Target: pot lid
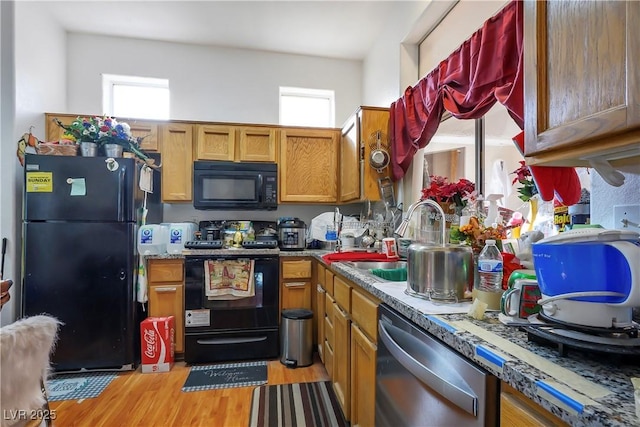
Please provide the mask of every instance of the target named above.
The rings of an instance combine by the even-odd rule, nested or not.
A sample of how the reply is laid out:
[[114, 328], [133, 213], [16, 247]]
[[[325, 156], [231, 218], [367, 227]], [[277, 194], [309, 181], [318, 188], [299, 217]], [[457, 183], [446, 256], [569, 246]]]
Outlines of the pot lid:
[[305, 225], [304, 221], [300, 220], [299, 218], [293, 217], [281, 217], [278, 221], [278, 227], [281, 228], [303, 228], [306, 226]]

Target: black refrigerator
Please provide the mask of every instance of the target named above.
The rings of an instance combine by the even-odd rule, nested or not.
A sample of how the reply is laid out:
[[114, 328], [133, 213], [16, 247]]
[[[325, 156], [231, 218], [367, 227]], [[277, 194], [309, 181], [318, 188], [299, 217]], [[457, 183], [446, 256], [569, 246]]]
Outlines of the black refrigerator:
[[[31, 155], [27, 154], [24, 168], [22, 294], [22, 315], [27, 316], [47, 313], [62, 321], [57, 345], [52, 356], [52, 368], [57, 371], [92, 370], [112, 369], [123, 370], [135, 369], [139, 361], [139, 326], [141, 312], [135, 299], [138, 261], [136, 243], [138, 220], [144, 196], [137, 183], [141, 166], [132, 159], [124, 158], [53, 156]], [[153, 195], [147, 198], [148, 224], [162, 218], [159, 182], [156, 177]]]

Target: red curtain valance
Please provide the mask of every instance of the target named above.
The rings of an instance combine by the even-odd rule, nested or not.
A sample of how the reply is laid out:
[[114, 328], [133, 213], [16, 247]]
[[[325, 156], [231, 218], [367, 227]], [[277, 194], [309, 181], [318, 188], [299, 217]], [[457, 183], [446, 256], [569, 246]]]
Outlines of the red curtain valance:
[[514, 0], [490, 19], [455, 51], [415, 85], [406, 89], [403, 97], [390, 105], [390, 125], [392, 156], [392, 170], [394, 181], [402, 178], [409, 167], [417, 150], [426, 146], [435, 134], [445, 109], [458, 119], [474, 119], [483, 117], [497, 101], [503, 103], [518, 125], [523, 129], [524, 119], [523, 84], [522, 71], [523, 58], [522, 33], [523, 29], [522, 2]]
[[[403, 97], [390, 105], [391, 163], [393, 179], [398, 180], [404, 176], [410, 165], [417, 150], [427, 146], [436, 132], [445, 109], [458, 119], [477, 119], [483, 117], [497, 101], [504, 105], [518, 126], [524, 128], [523, 69], [523, 5], [521, 0], [513, 0], [489, 20], [454, 52], [414, 86], [406, 89]], [[543, 167], [529, 166], [543, 200], [549, 201], [556, 197], [566, 205], [578, 203], [580, 196], [580, 183], [574, 168], [558, 167]], [[524, 138], [522, 133], [513, 139], [523, 153]]]

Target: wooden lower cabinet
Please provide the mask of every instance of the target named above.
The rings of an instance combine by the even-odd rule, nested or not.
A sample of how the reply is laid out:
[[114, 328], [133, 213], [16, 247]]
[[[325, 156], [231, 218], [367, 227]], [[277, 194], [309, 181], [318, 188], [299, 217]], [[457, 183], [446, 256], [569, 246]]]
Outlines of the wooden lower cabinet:
[[501, 382], [500, 410], [500, 427], [538, 427], [567, 426], [569, 425], [553, 414], [541, 407], [505, 382]]
[[[326, 315], [324, 325], [325, 342], [334, 344], [325, 346], [325, 364], [333, 383], [333, 387], [346, 419], [354, 426], [373, 426], [375, 410], [375, 378], [377, 347], [377, 318], [380, 301], [344, 277], [331, 273], [326, 269], [325, 279], [331, 276], [333, 287], [333, 296], [329, 296], [329, 287], [326, 281], [325, 306]], [[328, 347], [333, 351], [329, 358], [326, 353]], [[330, 358], [331, 366], [326, 366]]]
[[148, 262], [148, 274], [149, 296], [148, 311], [149, 317], [154, 317], [175, 316], [175, 352], [180, 353], [184, 352], [184, 259], [150, 259]]
[[375, 343], [371, 341], [355, 323], [351, 323], [351, 402], [350, 406], [351, 412], [351, 427], [357, 426], [366, 427], [374, 426], [375, 405], [376, 369], [376, 363], [377, 347]]
[[288, 260], [284, 257], [281, 261], [281, 309], [290, 309], [297, 308], [312, 309], [312, 285], [311, 281], [312, 275], [312, 264], [310, 259], [296, 260]]

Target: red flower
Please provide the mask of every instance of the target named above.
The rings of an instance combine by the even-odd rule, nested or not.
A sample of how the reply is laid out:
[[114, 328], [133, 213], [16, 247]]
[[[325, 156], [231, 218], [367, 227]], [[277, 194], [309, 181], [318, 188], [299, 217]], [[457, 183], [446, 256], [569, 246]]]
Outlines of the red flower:
[[447, 177], [437, 176], [430, 176], [431, 181], [429, 187], [422, 189], [422, 200], [427, 199], [431, 199], [439, 203], [444, 202], [454, 202], [459, 206], [464, 206], [464, 200], [472, 196], [475, 191], [475, 183], [463, 178], [456, 183], [449, 183]]

